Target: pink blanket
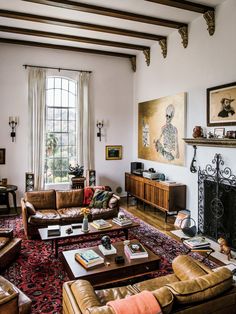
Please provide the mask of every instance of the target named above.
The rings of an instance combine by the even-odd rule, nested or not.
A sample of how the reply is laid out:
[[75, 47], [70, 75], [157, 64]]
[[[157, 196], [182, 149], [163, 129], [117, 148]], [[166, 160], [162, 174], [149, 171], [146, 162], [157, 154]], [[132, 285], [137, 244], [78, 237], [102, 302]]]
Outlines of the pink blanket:
[[151, 292], [147, 291], [144, 291], [136, 295], [126, 297], [126, 298], [108, 302], [107, 305], [111, 306], [115, 314], [161, 314], [162, 312], [160, 306], [158, 302]]

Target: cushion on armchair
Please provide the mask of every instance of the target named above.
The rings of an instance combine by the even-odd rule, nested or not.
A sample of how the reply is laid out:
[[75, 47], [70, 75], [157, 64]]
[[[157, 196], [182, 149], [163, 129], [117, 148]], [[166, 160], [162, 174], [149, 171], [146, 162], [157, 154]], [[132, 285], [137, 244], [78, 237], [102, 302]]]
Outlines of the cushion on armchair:
[[95, 191], [91, 202], [90, 203], [89, 207], [92, 208], [104, 208], [104, 209], [108, 208], [108, 203], [113, 194], [112, 192], [101, 190], [100, 191], [99, 189]]

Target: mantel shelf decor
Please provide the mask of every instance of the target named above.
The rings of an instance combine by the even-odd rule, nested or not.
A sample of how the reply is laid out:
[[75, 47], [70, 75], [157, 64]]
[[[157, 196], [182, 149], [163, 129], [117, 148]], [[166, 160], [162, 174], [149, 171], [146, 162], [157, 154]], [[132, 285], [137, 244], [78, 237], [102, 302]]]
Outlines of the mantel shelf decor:
[[222, 147], [229, 147], [233, 148], [236, 147], [236, 139], [226, 139], [228, 138], [223, 139], [209, 138], [210, 139], [204, 138], [183, 138], [183, 139], [187, 144], [199, 146], [212, 146], [217, 147], [215, 146]]

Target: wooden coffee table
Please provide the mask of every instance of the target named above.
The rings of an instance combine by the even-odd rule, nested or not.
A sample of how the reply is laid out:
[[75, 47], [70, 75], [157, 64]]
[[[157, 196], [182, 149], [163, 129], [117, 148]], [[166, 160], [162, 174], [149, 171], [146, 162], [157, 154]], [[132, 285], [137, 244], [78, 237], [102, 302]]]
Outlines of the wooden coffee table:
[[[64, 251], [62, 254], [62, 258], [66, 271], [68, 275], [71, 280], [78, 279], [84, 279], [89, 281], [92, 285], [97, 287], [106, 284], [115, 283], [120, 281], [142, 276], [157, 270], [159, 268], [160, 258], [147, 248], [145, 247], [148, 253], [148, 258], [144, 258], [134, 259], [130, 260], [124, 253], [124, 246], [123, 242], [117, 242], [112, 244], [117, 250], [117, 254], [112, 255], [108, 256], [103, 256], [98, 247], [91, 247], [87, 248]], [[85, 269], [80, 263], [75, 260], [75, 253], [88, 250], [88, 249], [92, 249], [100, 255], [104, 257], [105, 265], [98, 265], [93, 268], [89, 269]], [[124, 264], [115, 264], [115, 257], [118, 255], [122, 255], [125, 260]], [[132, 243], [139, 242], [136, 240], [131, 240]]]
[[[61, 234], [58, 236], [48, 236], [47, 228], [40, 228], [38, 229], [40, 236], [41, 240], [46, 241], [52, 241], [52, 248], [55, 252], [55, 256], [58, 257], [58, 248], [59, 246], [68, 245], [68, 243], [65, 243], [59, 241], [62, 240], [70, 238], [78, 238], [78, 243], [79, 242], [83, 242], [84, 241], [86, 236], [91, 235], [97, 235], [101, 236], [105, 234], [108, 234], [112, 232], [124, 232], [126, 240], [127, 238], [128, 240], [128, 230], [139, 226], [139, 223], [134, 222], [130, 225], [124, 226], [120, 226], [112, 222], [111, 218], [110, 220], [106, 220], [112, 225], [112, 227], [105, 229], [99, 230], [94, 227], [89, 222], [89, 231], [88, 233], [84, 233], [80, 228], [73, 229], [73, 233], [69, 234], [66, 233], [67, 228], [71, 225], [67, 225], [61, 226]], [[74, 243], [77, 242], [77, 241], [74, 241]], [[82, 223], [81, 226], [82, 228]]]

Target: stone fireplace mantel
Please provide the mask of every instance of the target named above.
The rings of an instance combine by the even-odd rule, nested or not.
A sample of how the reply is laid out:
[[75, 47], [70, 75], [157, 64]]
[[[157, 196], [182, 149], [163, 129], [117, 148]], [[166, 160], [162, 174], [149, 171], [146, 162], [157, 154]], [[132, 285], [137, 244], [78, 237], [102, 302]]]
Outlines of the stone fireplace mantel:
[[184, 142], [191, 145], [202, 146], [224, 147], [235, 148], [236, 146], [236, 139], [218, 139], [212, 138], [214, 139], [198, 138], [183, 138]]

